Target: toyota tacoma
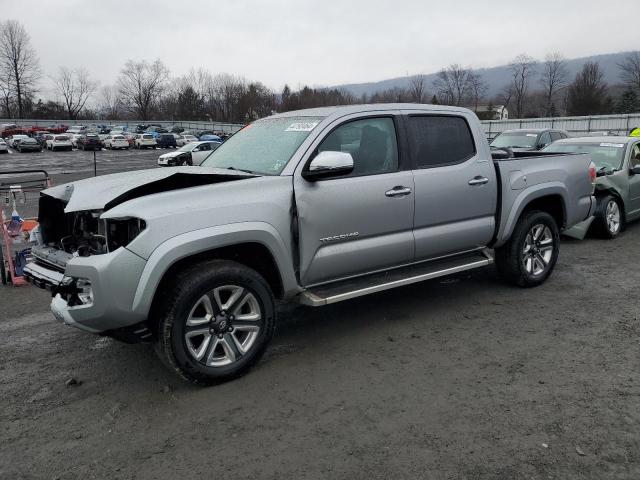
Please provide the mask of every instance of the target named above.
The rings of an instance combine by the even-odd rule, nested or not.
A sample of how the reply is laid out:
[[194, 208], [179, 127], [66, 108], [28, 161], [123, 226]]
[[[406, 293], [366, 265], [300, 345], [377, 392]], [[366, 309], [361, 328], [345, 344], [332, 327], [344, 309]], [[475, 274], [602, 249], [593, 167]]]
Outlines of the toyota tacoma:
[[294, 302], [315, 307], [496, 263], [503, 278], [520, 287], [536, 287], [550, 276], [558, 258], [560, 232], [592, 216], [596, 203], [592, 194], [596, 172], [588, 154], [543, 154], [521, 158], [511, 152], [491, 151], [477, 117], [468, 109], [428, 105], [392, 104], [322, 108], [282, 113], [249, 124], [212, 153], [200, 167], [173, 167], [108, 175], [56, 186], [42, 192], [39, 211], [41, 238], [25, 271], [31, 282], [53, 290], [52, 311], [57, 320], [87, 331], [131, 342], [152, 341], [162, 360], [185, 379], [205, 385], [238, 377], [259, 360], [272, 336], [277, 317], [276, 303]]

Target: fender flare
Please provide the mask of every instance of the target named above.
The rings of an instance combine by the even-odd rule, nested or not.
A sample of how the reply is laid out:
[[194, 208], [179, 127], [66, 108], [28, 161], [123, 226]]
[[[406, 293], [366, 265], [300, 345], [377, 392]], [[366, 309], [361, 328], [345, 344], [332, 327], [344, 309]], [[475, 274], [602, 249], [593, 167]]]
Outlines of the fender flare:
[[[568, 193], [566, 187], [560, 182], [550, 182], [536, 185], [535, 185], [524, 190], [517, 196], [509, 213], [502, 226], [502, 232], [495, 245], [494, 248], [503, 245], [510, 237], [522, 213], [531, 202], [543, 197], [554, 196], [558, 196], [561, 198], [564, 217], [568, 217], [566, 209]], [[562, 228], [562, 224], [558, 227]]]
[[173, 237], [159, 245], [151, 254], [140, 277], [133, 301], [132, 310], [141, 315], [148, 316], [152, 303], [161, 280], [170, 267], [180, 260], [196, 254], [242, 243], [259, 243], [266, 247], [270, 252], [274, 259], [280, 275], [285, 294], [300, 291], [290, 258], [292, 258], [290, 250], [285, 244], [281, 236], [273, 226], [264, 222], [243, 222], [212, 227], [196, 230]]

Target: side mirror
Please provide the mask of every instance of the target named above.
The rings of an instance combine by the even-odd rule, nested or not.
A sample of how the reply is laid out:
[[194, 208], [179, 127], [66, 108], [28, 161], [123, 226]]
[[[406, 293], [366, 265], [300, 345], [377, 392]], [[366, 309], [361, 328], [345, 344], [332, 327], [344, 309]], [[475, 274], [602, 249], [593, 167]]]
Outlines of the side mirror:
[[633, 166], [630, 170], [630, 173], [634, 175], [639, 175], [640, 173], [640, 165], [635, 165], [637, 166]]
[[351, 173], [354, 168], [354, 162], [351, 154], [345, 152], [331, 151], [323, 151], [318, 154], [311, 162], [306, 170], [302, 174], [303, 178], [309, 181], [313, 181], [345, 175]]

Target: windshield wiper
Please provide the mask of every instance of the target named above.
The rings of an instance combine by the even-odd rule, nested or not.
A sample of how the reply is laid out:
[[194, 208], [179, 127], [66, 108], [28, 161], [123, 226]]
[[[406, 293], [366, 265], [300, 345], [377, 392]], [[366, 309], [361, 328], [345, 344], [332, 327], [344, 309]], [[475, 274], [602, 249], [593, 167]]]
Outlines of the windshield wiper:
[[263, 174], [247, 169], [242, 169], [231, 166], [229, 167], [225, 167], [225, 169], [231, 170], [238, 171], [255, 175], [257, 175], [261, 176]]

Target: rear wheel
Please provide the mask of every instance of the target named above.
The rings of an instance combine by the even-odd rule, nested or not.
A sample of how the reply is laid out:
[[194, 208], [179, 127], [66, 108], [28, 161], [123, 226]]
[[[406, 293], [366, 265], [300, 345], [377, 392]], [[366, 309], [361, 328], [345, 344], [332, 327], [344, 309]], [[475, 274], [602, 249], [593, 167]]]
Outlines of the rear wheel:
[[598, 198], [596, 209], [594, 227], [599, 236], [608, 239], [613, 239], [619, 235], [623, 226], [623, 216], [622, 209], [618, 200], [613, 195], [608, 195]]
[[522, 287], [533, 287], [544, 283], [555, 267], [559, 251], [559, 229], [553, 217], [548, 213], [541, 211], [531, 211], [523, 214], [516, 225], [509, 241], [504, 245], [496, 250], [496, 266], [501, 275], [510, 282]]
[[276, 318], [274, 297], [268, 284], [263, 277], [253, 270], [235, 262], [223, 260], [212, 260], [194, 266], [178, 274], [169, 287], [170, 293], [160, 310], [156, 350], [163, 361], [184, 378], [198, 384], [215, 384], [235, 378], [247, 372], [262, 356], [273, 334]]

